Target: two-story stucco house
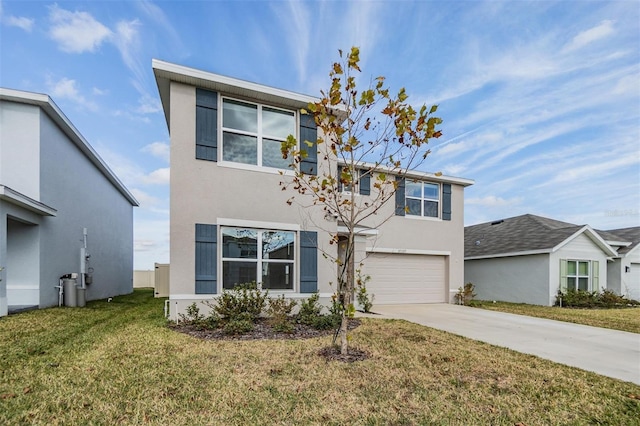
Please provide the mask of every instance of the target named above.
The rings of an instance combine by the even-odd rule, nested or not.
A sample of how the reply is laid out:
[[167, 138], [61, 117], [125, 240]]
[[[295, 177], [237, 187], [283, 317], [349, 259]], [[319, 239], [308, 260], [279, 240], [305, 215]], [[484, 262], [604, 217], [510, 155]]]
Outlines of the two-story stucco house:
[[[299, 112], [316, 98], [161, 61], [152, 63], [169, 131], [171, 144], [170, 311], [172, 318], [193, 302], [209, 299], [238, 283], [255, 281], [272, 294], [284, 294], [292, 298], [302, 298], [317, 291], [323, 299], [330, 297], [335, 289], [337, 266], [322, 254], [338, 255], [339, 245], [330, 244], [330, 233], [340, 233], [342, 224], [319, 208], [286, 204], [292, 193], [281, 190], [279, 183], [289, 178], [288, 162], [281, 157], [280, 143], [293, 133], [299, 141], [316, 141], [319, 135], [312, 118]], [[356, 242], [356, 257], [363, 262], [363, 273], [373, 277], [367, 285], [377, 304], [447, 302], [463, 283], [464, 234], [463, 215], [464, 188], [474, 182], [466, 179], [417, 172], [409, 173], [400, 184], [395, 203], [389, 202], [377, 216], [390, 218], [376, 227], [363, 227]], [[316, 173], [327, 165], [312, 149], [300, 166], [304, 173]], [[361, 197], [368, 197], [373, 189], [369, 179], [362, 179], [356, 189]]]
[[67, 274], [93, 271], [90, 285], [85, 281], [85, 299], [90, 300], [130, 293], [132, 289], [133, 263], [133, 207], [138, 205], [137, 201], [57, 106], [48, 95], [0, 88], [0, 269], [0, 317], [15, 310], [37, 307], [48, 307], [58, 305], [60, 277]]

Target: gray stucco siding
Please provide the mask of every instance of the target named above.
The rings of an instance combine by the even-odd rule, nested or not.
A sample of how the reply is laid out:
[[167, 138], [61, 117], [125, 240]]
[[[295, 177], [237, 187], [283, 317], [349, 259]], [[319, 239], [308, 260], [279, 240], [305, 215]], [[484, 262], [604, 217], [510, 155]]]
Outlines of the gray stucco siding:
[[41, 175], [40, 186], [41, 202], [58, 209], [57, 217], [44, 218], [41, 227], [41, 307], [57, 305], [58, 296], [55, 288], [61, 275], [72, 272], [80, 272], [80, 250], [83, 244], [83, 228], [88, 228], [88, 252], [91, 256], [89, 265], [94, 268], [93, 283], [87, 287], [86, 296], [89, 300], [130, 293], [132, 289], [133, 271], [133, 206], [123, 195], [65, 135], [47, 115], [42, 112], [40, 122]]
[[466, 260], [464, 270], [465, 282], [473, 282], [478, 300], [492, 300], [543, 305], [549, 305], [549, 254], [539, 254], [537, 255], [503, 257], [488, 259]]

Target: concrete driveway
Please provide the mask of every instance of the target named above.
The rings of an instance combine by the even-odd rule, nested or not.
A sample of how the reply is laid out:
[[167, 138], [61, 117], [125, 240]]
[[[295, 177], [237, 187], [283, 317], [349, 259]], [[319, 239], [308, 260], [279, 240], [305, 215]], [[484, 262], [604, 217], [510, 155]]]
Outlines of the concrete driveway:
[[640, 334], [625, 332], [544, 319], [447, 304], [406, 304], [404, 305], [376, 305], [373, 310], [377, 317], [401, 319], [517, 351], [538, 356], [553, 361], [640, 385]]

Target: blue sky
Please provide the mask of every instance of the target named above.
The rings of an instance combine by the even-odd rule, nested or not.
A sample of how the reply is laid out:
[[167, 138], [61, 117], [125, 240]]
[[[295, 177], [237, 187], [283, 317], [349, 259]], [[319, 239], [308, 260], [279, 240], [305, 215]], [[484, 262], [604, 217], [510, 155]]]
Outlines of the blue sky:
[[0, 86], [49, 94], [142, 204], [135, 212], [135, 269], [152, 269], [154, 261], [168, 263], [169, 217], [169, 138], [151, 68], [153, 58], [310, 95], [319, 95], [320, 89], [327, 87], [330, 64], [337, 59], [337, 50], [360, 46], [364, 77], [383, 75], [394, 90], [404, 86], [414, 103], [438, 104], [444, 136], [433, 143], [432, 154], [420, 168], [476, 180], [465, 192], [465, 221], [467, 225], [528, 213], [603, 229], [640, 226], [640, 1], [607, 1], [380, 1], [376, 2], [216, 1], [4, 1], [0, 3]]

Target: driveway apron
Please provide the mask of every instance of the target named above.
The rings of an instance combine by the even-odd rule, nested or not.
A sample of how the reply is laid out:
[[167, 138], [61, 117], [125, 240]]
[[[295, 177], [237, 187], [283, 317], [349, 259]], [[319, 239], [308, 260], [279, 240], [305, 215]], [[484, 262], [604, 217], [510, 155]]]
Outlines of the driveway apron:
[[402, 319], [476, 340], [507, 348], [599, 374], [640, 385], [640, 334], [607, 329], [551, 320], [447, 304], [406, 304], [402, 305], [376, 305], [373, 311], [387, 318]]

